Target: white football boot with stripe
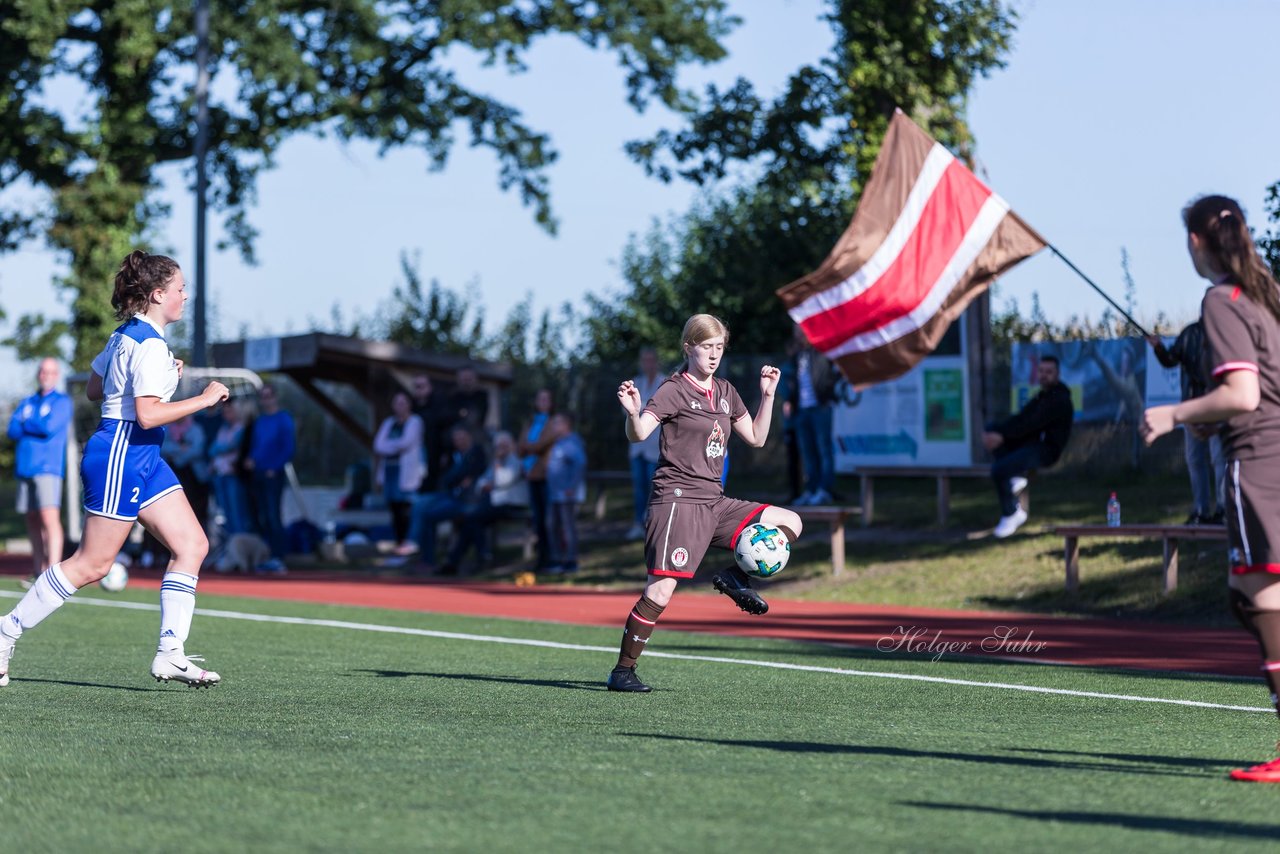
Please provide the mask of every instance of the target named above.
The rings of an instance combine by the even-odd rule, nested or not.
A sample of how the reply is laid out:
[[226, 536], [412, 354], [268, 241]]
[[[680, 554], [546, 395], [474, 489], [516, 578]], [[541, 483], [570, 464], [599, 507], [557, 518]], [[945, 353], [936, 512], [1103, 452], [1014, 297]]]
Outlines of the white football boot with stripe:
[[202, 656], [187, 656], [180, 652], [176, 652], [157, 653], [151, 667], [151, 675], [158, 681], [164, 682], [173, 681], [184, 683], [193, 688], [210, 687], [220, 682], [219, 673], [203, 669], [194, 662], [203, 662]]

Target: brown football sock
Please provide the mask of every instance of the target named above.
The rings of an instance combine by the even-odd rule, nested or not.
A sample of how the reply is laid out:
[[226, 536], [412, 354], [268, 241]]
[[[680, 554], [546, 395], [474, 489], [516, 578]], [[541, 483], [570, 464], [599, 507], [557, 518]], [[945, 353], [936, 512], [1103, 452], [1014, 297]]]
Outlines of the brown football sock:
[[642, 595], [630, 613], [626, 622], [617, 666], [629, 668], [635, 667], [637, 660], [645, 648], [665, 607]]
[[1280, 716], [1280, 611], [1260, 609], [1253, 605], [1251, 599], [1238, 591], [1230, 590], [1230, 602], [1232, 611], [1244, 626], [1257, 640], [1262, 653], [1264, 677], [1271, 691], [1273, 704]]
[[1263, 651], [1263, 667], [1264, 675], [1272, 693], [1272, 702], [1280, 716], [1280, 611], [1270, 610], [1255, 610], [1254, 621]]
[[1247, 596], [1235, 589], [1229, 589], [1228, 592], [1230, 608], [1233, 614], [1246, 630], [1261, 644], [1261, 638], [1256, 627], [1253, 622], [1253, 616], [1256, 611], [1252, 605], [1251, 599]]
[[788, 526], [778, 525], [778, 529], [784, 534], [787, 539], [788, 543], [795, 543], [798, 537]]

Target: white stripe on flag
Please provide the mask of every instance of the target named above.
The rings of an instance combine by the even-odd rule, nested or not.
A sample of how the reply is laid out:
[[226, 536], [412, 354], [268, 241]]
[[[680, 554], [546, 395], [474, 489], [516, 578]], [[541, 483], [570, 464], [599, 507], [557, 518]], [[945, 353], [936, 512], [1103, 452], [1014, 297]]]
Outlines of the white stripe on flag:
[[868, 261], [841, 283], [812, 296], [789, 310], [791, 318], [798, 323], [850, 301], [874, 285], [892, 265], [899, 256], [917, 226], [925, 208], [946, 171], [956, 158], [942, 145], [935, 143], [930, 151], [897, 219], [884, 240]]
[[958, 248], [922, 302], [911, 312], [876, 329], [860, 334], [827, 351], [826, 355], [832, 359], [853, 353], [870, 351], [888, 344], [917, 330], [936, 314], [969, 268], [987, 245], [1009, 210], [1009, 205], [1001, 198], [993, 194], [987, 198]]

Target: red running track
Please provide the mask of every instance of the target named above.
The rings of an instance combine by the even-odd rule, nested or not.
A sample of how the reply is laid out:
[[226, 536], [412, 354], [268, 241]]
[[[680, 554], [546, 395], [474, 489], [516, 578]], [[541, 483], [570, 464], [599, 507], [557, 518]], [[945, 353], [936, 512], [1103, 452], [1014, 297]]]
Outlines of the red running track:
[[[752, 617], [738, 611], [726, 597], [698, 590], [681, 590], [660, 620], [663, 629], [816, 642], [882, 650], [886, 655], [943, 652], [948, 659], [963, 654], [1100, 667], [1129, 668], [1255, 677], [1259, 675], [1258, 649], [1243, 630], [1193, 627], [1131, 621], [1061, 618], [1028, 613], [956, 611], [874, 605], [800, 601], [771, 597], [771, 610], [765, 617]], [[509, 583], [428, 581], [417, 582], [295, 573], [286, 578], [202, 576], [200, 591], [210, 594], [591, 625], [620, 627], [638, 594], [555, 585], [517, 587]], [[158, 589], [159, 580], [135, 576], [133, 584]]]

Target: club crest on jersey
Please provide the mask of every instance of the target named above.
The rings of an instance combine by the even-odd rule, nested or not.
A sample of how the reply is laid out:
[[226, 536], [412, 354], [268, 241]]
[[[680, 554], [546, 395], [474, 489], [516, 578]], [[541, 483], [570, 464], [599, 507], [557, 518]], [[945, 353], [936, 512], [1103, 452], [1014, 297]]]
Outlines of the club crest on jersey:
[[726, 436], [717, 419], [714, 423], [713, 428], [708, 438], [706, 446], [706, 456], [711, 459], [723, 457], [725, 452]]
[[723, 414], [729, 414], [730, 410], [728, 400], [722, 398], [720, 401], [720, 408]]
[[674, 550], [671, 554], [671, 562], [674, 567], [678, 568], [682, 568], [688, 563], [689, 557], [687, 550], [681, 547]]

